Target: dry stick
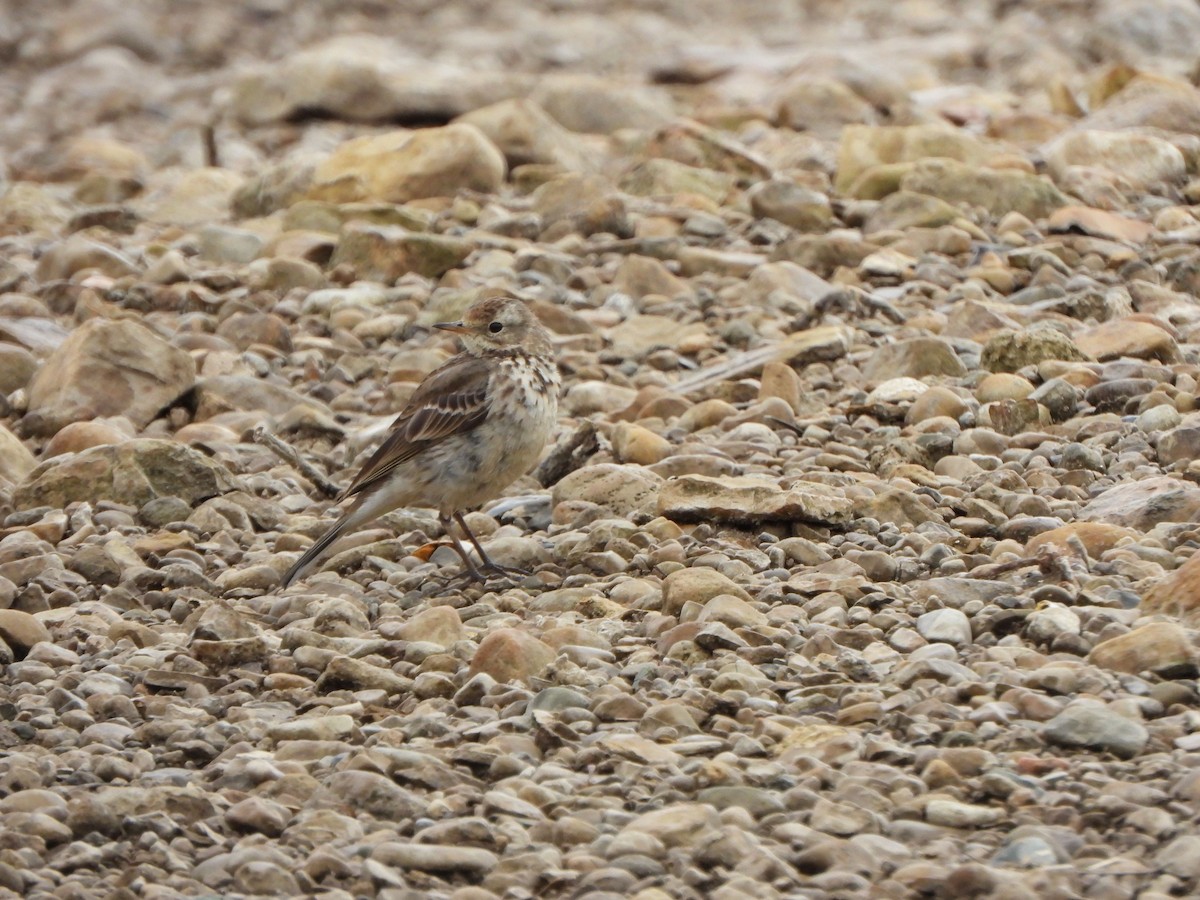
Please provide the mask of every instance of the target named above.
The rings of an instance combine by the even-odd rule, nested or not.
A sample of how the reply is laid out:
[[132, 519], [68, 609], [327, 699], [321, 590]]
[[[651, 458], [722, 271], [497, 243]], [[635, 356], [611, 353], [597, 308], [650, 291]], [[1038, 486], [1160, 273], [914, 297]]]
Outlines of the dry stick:
[[336, 499], [342, 492], [340, 488], [332, 482], [315, 466], [301, 457], [300, 453], [294, 448], [266, 430], [264, 426], [259, 425], [252, 432], [253, 440], [267, 447], [282, 459], [296, 467], [302, 475], [314, 484], [323, 495]]
[[762, 369], [769, 362], [778, 361], [796, 364], [839, 358], [849, 349], [852, 332], [847, 328], [840, 326], [822, 326], [793, 334], [783, 341], [776, 341], [716, 362], [667, 387], [676, 394], [689, 394], [717, 383], [746, 375]]
[[214, 123], [210, 122], [201, 127], [201, 139], [203, 147], [205, 162], [206, 167], [220, 167], [220, 159], [219, 150], [216, 138], [216, 129]]

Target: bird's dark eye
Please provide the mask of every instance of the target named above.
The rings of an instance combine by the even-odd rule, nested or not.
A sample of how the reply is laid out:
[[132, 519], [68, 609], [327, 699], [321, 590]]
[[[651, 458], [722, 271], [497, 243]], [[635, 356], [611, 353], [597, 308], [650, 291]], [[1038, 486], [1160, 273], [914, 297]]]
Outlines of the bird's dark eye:
[[492, 321], [488, 327], [490, 332], [494, 334], [499, 333], [503, 328], [503, 324], [498, 321]]

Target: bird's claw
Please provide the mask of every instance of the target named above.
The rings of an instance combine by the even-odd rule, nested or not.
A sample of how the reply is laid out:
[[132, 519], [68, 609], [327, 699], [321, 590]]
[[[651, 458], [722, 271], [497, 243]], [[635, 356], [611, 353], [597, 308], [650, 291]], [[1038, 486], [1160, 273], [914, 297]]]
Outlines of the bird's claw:
[[533, 574], [530, 570], [515, 566], [508, 566], [496, 563], [489, 560], [483, 564], [482, 569], [485, 572], [489, 572], [501, 577], [512, 578], [523, 578], [528, 577]]
[[443, 583], [443, 589], [460, 589], [474, 583], [485, 585], [490, 581], [496, 579], [503, 579], [514, 580], [530, 576], [532, 573], [519, 567], [505, 566], [488, 561], [480, 566], [467, 568], [455, 575], [447, 577]]

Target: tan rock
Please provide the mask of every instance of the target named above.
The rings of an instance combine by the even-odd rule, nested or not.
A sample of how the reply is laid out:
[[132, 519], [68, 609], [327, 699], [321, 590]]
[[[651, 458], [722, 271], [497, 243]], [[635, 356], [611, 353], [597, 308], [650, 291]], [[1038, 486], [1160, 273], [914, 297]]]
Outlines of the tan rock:
[[906, 424], [914, 424], [934, 418], [945, 417], [956, 420], [971, 408], [965, 399], [949, 388], [940, 385], [932, 387], [915, 399], [906, 413], [905, 420]]
[[784, 82], [776, 100], [776, 119], [779, 125], [798, 131], [810, 132], [825, 137], [836, 137], [845, 126], [853, 124], [874, 124], [878, 117], [873, 105], [841, 81], [801, 72]]
[[1161, 522], [1192, 522], [1200, 518], [1200, 488], [1182, 479], [1163, 474], [1112, 486], [1088, 502], [1077, 514], [1076, 518], [1081, 521], [1105, 523], [1124, 526], [1143, 533]]
[[66, 453], [75, 453], [92, 447], [120, 443], [133, 437], [135, 432], [127, 419], [118, 418], [111, 420], [102, 420], [69, 423], [57, 432], [46, 445], [43, 455], [48, 458]]
[[697, 566], [677, 570], [669, 574], [663, 581], [662, 594], [662, 612], [666, 615], [678, 616], [684, 605], [691, 602], [703, 605], [715, 597], [725, 595], [747, 602], [752, 598], [745, 590], [723, 574], [711, 568]]
[[658, 492], [657, 513], [675, 521], [716, 521], [749, 525], [770, 521], [796, 521], [817, 524], [846, 524], [853, 515], [853, 503], [839, 492], [820, 484], [799, 482], [785, 488], [772, 478], [757, 476], [712, 477], [701, 475], [683, 475], [668, 479]]
[[1055, 211], [1047, 220], [1047, 229], [1053, 233], [1080, 233], [1092, 236], [1138, 244], [1144, 243], [1156, 231], [1152, 225], [1105, 210], [1079, 206], [1068, 206]]
[[867, 169], [883, 164], [914, 162], [921, 159], [935, 157], [954, 159], [974, 164], [983, 162], [995, 152], [984, 142], [964, 130], [938, 124], [934, 125], [891, 126], [849, 125], [841, 130], [837, 164], [836, 188], [842, 192], [848, 190]]
[[556, 74], [548, 73], [538, 76], [531, 97], [562, 125], [576, 133], [609, 134], [622, 129], [650, 130], [669, 122], [675, 115], [670, 96], [665, 90], [640, 83], [631, 83], [609, 76], [602, 77], [565, 72]]
[[621, 833], [638, 832], [656, 837], [668, 847], [690, 847], [696, 845], [700, 840], [713, 833], [720, 827], [721, 821], [715, 808], [709, 804], [693, 803], [676, 803], [661, 809], [642, 814], [625, 825]]
[[25, 348], [6, 342], [0, 341], [0, 395], [7, 395], [18, 389], [26, 387], [38, 368], [37, 358]]
[[48, 248], [37, 261], [36, 276], [40, 282], [66, 280], [78, 273], [91, 270], [116, 278], [137, 274], [138, 269], [133, 261], [120, 251], [103, 243], [80, 234], [74, 234]]
[[574, 471], [555, 484], [552, 493], [552, 500], [555, 505], [569, 501], [586, 501], [606, 507], [618, 516], [627, 517], [639, 512], [654, 513], [657, 503], [657, 496], [664, 479], [638, 465], [594, 464]]
[[632, 423], [622, 422], [617, 424], [613, 432], [613, 446], [619, 461], [645, 466], [653, 465], [669, 456], [672, 452], [672, 446], [669, 441], [647, 428]]
[[1025, 378], [1009, 373], [993, 373], [984, 377], [976, 387], [975, 396], [982, 403], [1008, 399], [1020, 400], [1027, 397], [1034, 392], [1034, 385]]
[[1119, 175], [1137, 191], [1160, 190], [1169, 185], [1181, 182], [1186, 175], [1187, 163], [1179, 149], [1161, 137], [1140, 133], [1077, 129], [1067, 132], [1051, 141], [1043, 150], [1049, 174], [1057, 181], [1061, 181], [1071, 168], [1077, 166], [1101, 167]]
[[695, 195], [719, 203], [724, 202], [735, 187], [736, 180], [732, 175], [709, 169], [703, 169], [666, 159], [650, 159], [633, 168], [620, 182], [621, 189], [637, 196], [672, 197]]
[[51, 641], [52, 637], [45, 625], [30, 613], [13, 609], [0, 609], [0, 639], [22, 658], [37, 642]]
[[1086, 361], [1091, 359], [1069, 337], [1053, 328], [1043, 326], [1012, 332], [1000, 332], [987, 341], [981, 356], [981, 363], [984, 368], [994, 372], [1014, 372], [1026, 366], [1040, 363], [1047, 360]]
[[438, 605], [422, 611], [403, 624], [398, 631], [398, 637], [403, 640], [433, 643], [447, 649], [466, 637], [466, 630], [458, 613], [452, 606]]
[[190, 503], [233, 490], [236, 483], [225, 467], [199, 451], [173, 441], [139, 438], [118, 444], [93, 447], [65, 459], [53, 459], [39, 465], [13, 493], [14, 504], [20, 509], [42, 506], [64, 507], [74, 501], [96, 502], [100, 500], [110, 500], [139, 507], [157, 497], [176, 496]]
[[636, 299], [640, 299], [648, 294], [655, 294], [670, 298], [692, 293], [688, 283], [670, 272], [662, 262], [656, 259], [635, 254], [630, 254], [624, 258], [613, 280], [614, 287]]
[[573, 231], [588, 235], [598, 232], [625, 234], [630, 230], [625, 201], [607, 178], [592, 174], [568, 173], [539, 185], [531, 195], [532, 209], [541, 219], [544, 233], [569, 233]]
[[776, 397], [784, 400], [795, 413], [801, 408], [802, 396], [804, 390], [800, 377], [793, 367], [781, 362], [769, 362], [763, 368], [758, 396], [760, 400]]
[[141, 217], [149, 222], [187, 227], [210, 222], [218, 222], [228, 218], [232, 198], [245, 179], [240, 174], [223, 168], [200, 168], [184, 170], [163, 170], [150, 179], [146, 192], [134, 205], [135, 210]]
[[723, 594], [712, 598], [706, 603], [699, 617], [700, 622], [719, 622], [732, 628], [748, 627], [753, 628], [761, 628], [768, 624], [767, 616], [737, 596]]
[[1134, 320], [1126, 318], [1102, 323], [1075, 336], [1075, 342], [1080, 350], [1098, 360], [1105, 360], [1127, 357], [1158, 360], [1169, 363], [1180, 361], [1180, 350], [1176, 341], [1166, 330], [1148, 322]]
[[928, 337], [911, 339], [885, 345], [876, 350], [863, 367], [863, 374], [869, 383], [902, 376], [918, 378], [933, 375], [960, 376], [966, 374], [967, 369], [948, 342], [937, 338]]
[[192, 386], [195, 376], [195, 364], [189, 354], [167, 342], [145, 326], [131, 320], [92, 319], [79, 326], [48, 359], [31, 382], [29, 390], [30, 423], [39, 433], [52, 434], [67, 423], [104, 416], [125, 416], [138, 427], [144, 427], [167, 405]]
[[546, 669], [555, 658], [555, 652], [551, 647], [528, 632], [512, 628], [502, 628], [491, 632], [481, 641], [472, 659], [467, 678], [483, 672], [501, 683], [520, 681], [526, 682]]
[[736, 407], [724, 400], [717, 398], [711, 398], [692, 405], [681, 415], [679, 425], [687, 430], [693, 432], [717, 425], [730, 416], [735, 415], [737, 411]]
[[1190, 627], [1200, 627], [1200, 554], [1193, 554], [1186, 562], [1148, 590], [1143, 598], [1140, 609], [1145, 615], [1162, 614], [1170, 616]]
[[613, 352], [625, 357], [639, 358], [656, 348], [674, 348], [683, 340], [689, 337], [707, 333], [707, 328], [701, 321], [681, 325], [675, 318], [662, 315], [635, 315], [609, 330], [606, 335], [612, 345]]
[[1089, 662], [1102, 668], [1132, 674], [1148, 671], [1168, 677], [1182, 671], [1186, 677], [1194, 677], [1197, 661], [1197, 653], [1185, 630], [1177, 624], [1165, 622], [1154, 622], [1096, 644], [1087, 656]]
[[19, 483], [33, 470], [37, 463], [36, 457], [18, 438], [2, 424], [0, 424], [0, 483]]
[[340, 201], [371, 199], [400, 203], [431, 197], [453, 197], [461, 188], [490, 193], [497, 191], [507, 172], [503, 154], [474, 125], [452, 124], [439, 128], [424, 129], [416, 132], [396, 131], [354, 139], [343, 144], [314, 170], [314, 183], [308, 194], [314, 199], [332, 199]]
[[1121, 526], [1098, 521], [1096, 522], [1072, 522], [1034, 536], [1026, 544], [1026, 551], [1030, 554], [1036, 553], [1040, 547], [1050, 544], [1066, 547], [1072, 537], [1077, 538], [1091, 558], [1096, 559], [1109, 550], [1115, 547], [1124, 538], [1137, 538], [1139, 533]]
[[331, 260], [330, 266], [349, 265], [360, 279], [392, 283], [405, 274], [414, 273], [429, 278], [439, 278], [448, 271], [461, 265], [474, 249], [473, 242], [449, 236], [412, 232], [398, 226], [377, 226], [352, 222], [344, 228]]
[[1010, 436], [1033, 430], [1050, 424], [1051, 418], [1048, 410], [1032, 398], [1022, 399], [1002, 399], [982, 405], [978, 412], [978, 422], [981, 427], [991, 428], [1001, 434]]
[[900, 183], [903, 190], [927, 194], [951, 203], [961, 203], [982, 206], [995, 216], [1016, 212], [1033, 219], [1043, 218], [1069, 201], [1049, 179], [1019, 171], [995, 169], [973, 166], [946, 159], [929, 159], [917, 163], [913, 170], [902, 177]]
[[598, 380], [578, 381], [569, 388], [563, 398], [563, 409], [571, 415], [584, 416], [599, 412], [615, 413], [626, 408], [635, 400], [637, 393], [634, 389]]
[[510, 99], [477, 109], [457, 118], [455, 122], [475, 126], [503, 153], [509, 168], [531, 164], [551, 165], [570, 171], [590, 171], [593, 167], [580, 139], [561, 125], [536, 103], [528, 99]]

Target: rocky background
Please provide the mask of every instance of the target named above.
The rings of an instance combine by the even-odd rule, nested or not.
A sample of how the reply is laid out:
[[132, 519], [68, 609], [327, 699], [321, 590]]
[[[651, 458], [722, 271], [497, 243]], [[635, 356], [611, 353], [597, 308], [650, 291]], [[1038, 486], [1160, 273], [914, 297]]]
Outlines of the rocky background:
[[[1200, 892], [1200, 720], [1195, 636], [1200, 625], [1200, 305], [1199, 6], [1191, 0], [854, 0], [472, 2], [47, 0], [0, 8], [0, 892], [27, 898], [240, 897], [533, 898], [1163, 898]], [[555, 333], [566, 383], [558, 441], [541, 467], [469, 522], [496, 558], [534, 572], [518, 583], [446, 588], [458, 568], [429, 510], [402, 511], [343, 541], [323, 572], [279, 595], [279, 575], [336, 514], [332, 500], [423, 375], [456, 349], [427, 326], [496, 291], [524, 297]]]

